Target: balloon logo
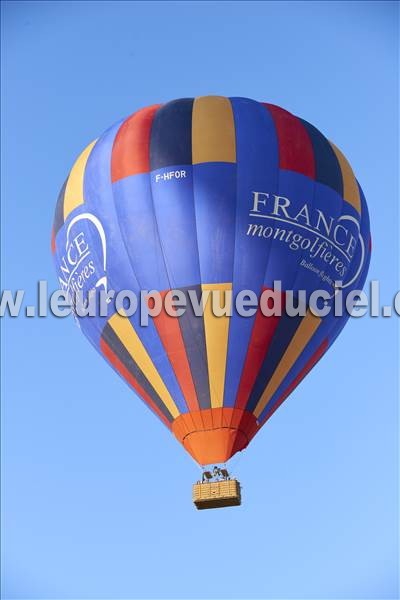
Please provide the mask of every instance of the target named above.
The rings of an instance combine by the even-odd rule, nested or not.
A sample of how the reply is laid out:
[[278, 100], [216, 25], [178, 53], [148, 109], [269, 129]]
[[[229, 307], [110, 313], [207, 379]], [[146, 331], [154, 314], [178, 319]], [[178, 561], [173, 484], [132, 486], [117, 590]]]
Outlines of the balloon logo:
[[[72, 218], [68, 225], [66, 232], [66, 250], [70, 244], [70, 234], [71, 230], [76, 223], [85, 219], [91, 222], [95, 227], [99, 235], [101, 242], [101, 246], [103, 261], [103, 265], [104, 273], [106, 273], [106, 238], [103, 226], [99, 220], [95, 215], [88, 213], [83, 213]], [[102, 286], [107, 293], [107, 274], [99, 278], [95, 285], [96, 288]]]
[[141, 290], [157, 290], [163, 298], [171, 290], [178, 290], [187, 299], [218, 290], [222, 306], [231, 303], [231, 314], [214, 314], [208, 301], [200, 318], [190, 307], [178, 318], [163, 310], [144, 327], [137, 313], [126, 318], [111, 307], [108, 317], [79, 317], [80, 329], [117, 373], [167, 427], [200, 465], [223, 463], [245, 447], [331, 346], [347, 321], [347, 315], [318, 317], [309, 310], [303, 315], [265, 315], [258, 305], [247, 317], [238, 313], [232, 300], [247, 289], [260, 298], [263, 293], [272, 293], [276, 280], [280, 282], [279, 298], [287, 308], [290, 289], [298, 299], [304, 290], [307, 304], [313, 291], [325, 290], [332, 305], [340, 282], [344, 301], [353, 290], [362, 288], [367, 274], [371, 249], [368, 210], [362, 190], [344, 154], [314, 126], [279, 107], [245, 98], [207, 97], [181, 99], [141, 109], [109, 129], [85, 149], [74, 164], [59, 195], [55, 213], [52, 246], [59, 281], [63, 289], [130, 290], [139, 296]]

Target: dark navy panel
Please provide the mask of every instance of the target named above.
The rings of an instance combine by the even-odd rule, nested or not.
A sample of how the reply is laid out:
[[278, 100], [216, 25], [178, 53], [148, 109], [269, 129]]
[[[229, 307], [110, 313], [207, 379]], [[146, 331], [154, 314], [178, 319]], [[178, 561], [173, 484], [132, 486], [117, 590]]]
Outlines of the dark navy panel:
[[284, 392], [285, 392], [321, 345], [324, 340], [328, 337], [335, 324], [335, 320], [343, 320], [343, 318], [334, 316], [332, 311], [330, 314], [323, 318], [321, 323], [317, 330], [309, 342], [304, 348], [297, 360], [294, 363], [269, 401], [257, 420], [262, 423], [268, 413], [271, 409], [279, 400]]
[[186, 311], [179, 319], [180, 326], [194, 384], [199, 404], [201, 409], [211, 408], [211, 404], [209, 386], [209, 381], [205, 333], [203, 316], [196, 316], [188, 293], [191, 289], [195, 293], [198, 301], [201, 299], [202, 290], [200, 285], [181, 289], [186, 297]]
[[54, 218], [54, 235], [56, 235], [64, 223], [64, 199], [66, 186], [68, 179], [67, 177], [59, 193], [56, 205], [55, 213]]
[[154, 403], [159, 409], [169, 422], [173, 422], [173, 417], [155, 390], [121, 342], [118, 337], [114, 332], [109, 324], [107, 324], [103, 331], [102, 337], [107, 344], [122, 363], [147, 394], [150, 396]]
[[180, 99], [168, 103], [163, 106], [156, 112], [151, 130], [150, 145], [150, 169], [154, 170], [173, 165], [187, 165], [192, 164], [192, 112], [194, 99]]
[[282, 314], [269, 349], [261, 367], [249, 399], [246, 409], [252, 412], [255, 408], [259, 400], [274, 372], [281, 359], [288, 347], [295, 333], [301, 322], [303, 317], [297, 316], [291, 317], [285, 314]]
[[316, 172], [316, 180], [331, 187], [343, 197], [343, 181], [340, 166], [334, 151], [326, 138], [321, 133], [319, 130], [305, 120], [300, 119], [306, 129], [313, 144]]

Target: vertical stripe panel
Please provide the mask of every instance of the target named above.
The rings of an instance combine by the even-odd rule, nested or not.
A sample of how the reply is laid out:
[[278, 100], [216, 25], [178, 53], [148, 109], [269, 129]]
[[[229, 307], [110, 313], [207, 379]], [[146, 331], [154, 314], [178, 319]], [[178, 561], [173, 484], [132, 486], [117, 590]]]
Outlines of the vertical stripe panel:
[[343, 153], [330, 141], [330, 144], [334, 151], [340, 166], [342, 172], [343, 184], [343, 198], [354, 207], [357, 212], [361, 214], [361, 202], [358, 184], [351, 167]]
[[204, 323], [207, 353], [210, 392], [211, 400], [211, 408], [223, 407], [224, 386], [226, 367], [228, 337], [230, 316], [215, 316], [213, 310], [213, 293], [219, 290], [220, 296], [220, 306], [225, 306], [225, 302], [229, 300], [228, 307], [231, 305], [232, 296], [226, 298], [226, 293], [232, 290], [232, 284], [229, 283], [225, 284], [202, 284], [202, 292], [211, 292], [204, 307]]
[[78, 158], [73, 167], [70, 173], [66, 184], [64, 198], [64, 221], [70, 213], [78, 206], [84, 203], [84, 175], [87, 162], [92, 149], [94, 146], [97, 140], [95, 140], [85, 148], [85, 149]]
[[170, 424], [173, 420], [173, 417], [161, 399], [143, 373], [128, 352], [110, 326], [107, 324], [104, 329], [100, 341], [100, 349], [104, 356], [109, 360], [112, 365], [128, 382], [140, 395], [145, 402], [153, 409], [157, 408], [158, 414], [161, 413]]
[[53, 225], [54, 231], [54, 236], [56, 236], [58, 232], [64, 224], [64, 201], [65, 191], [68, 179], [64, 183], [59, 193], [56, 206]]
[[233, 268], [235, 241], [235, 213], [234, 208], [236, 201], [236, 164], [230, 163], [201, 163], [193, 166], [193, 192], [199, 261], [201, 278], [202, 283], [210, 283], [231, 282], [233, 277]]
[[199, 410], [199, 406], [193, 380], [179, 323], [179, 318], [170, 315], [165, 311], [164, 306], [165, 297], [167, 292], [163, 291], [161, 294], [163, 302], [163, 307], [158, 316], [153, 317], [153, 321], [166, 353], [173, 369], [189, 410]]
[[196, 390], [197, 399], [201, 409], [210, 408], [211, 404], [210, 397], [208, 368], [204, 321], [204, 316], [196, 316], [189, 294], [189, 291], [201, 306], [201, 286], [199, 285], [180, 289], [186, 296], [186, 309], [183, 315], [179, 317], [179, 322], [192, 376]]
[[329, 342], [328, 339], [324, 339], [323, 341], [304, 366], [295, 377], [291, 383], [274, 404], [269, 409], [265, 416], [261, 414], [260, 426], [262, 426], [272, 415], [301, 382], [304, 378], [322, 357], [325, 353], [329, 346]]
[[275, 328], [274, 333], [263, 362], [259, 370], [246, 407], [248, 411], [253, 412], [259, 401], [265, 389], [272, 377], [285, 352], [289, 346], [302, 320], [301, 316], [289, 316], [283, 311]]
[[191, 132], [193, 99], [181, 99], [167, 103], [160, 108], [155, 115], [151, 131], [150, 144], [150, 164], [151, 170], [156, 170], [167, 166], [180, 165], [188, 165], [192, 164], [192, 139]]
[[228, 98], [217, 96], [196, 97], [193, 107], [192, 128], [192, 156], [193, 164], [208, 162], [236, 162], [235, 128], [231, 103]]
[[153, 105], [140, 110], [132, 115], [122, 123], [114, 142], [111, 159], [111, 179], [113, 183], [123, 178], [141, 173], [147, 173], [150, 169], [150, 156], [149, 152], [150, 144], [150, 133], [155, 113], [159, 109], [160, 105]]
[[303, 174], [313, 179], [315, 178], [315, 165], [313, 147], [307, 132], [300, 120], [289, 112], [277, 106], [269, 104], [264, 104], [272, 115], [276, 127], [279, 144], [279, 161], [281, 169], [290, 170]]
[[111, 327], [145, 376], [160, 397], [171, 414], [175, 419], [179, 413], [176, 405], [154, 365], [148, 353], [130, 322], [128, 318], [124, 317], [117, 313], [115, 313], [108, 322]]
[[[143, 290], [164, 290], [170, 287], [154, 209], [151, 187], [150, 175], [146, 173], [124, 178], [112, 184], [111, 192], [105, 200], [115, 204], [116, 213], [115, 230], [116, 242], [124, 246], [130, 263], [130, 273], [134, 273], [137, 279], [139, 287]], [[104, 201], [104, 215], [110, 209]], [[121, 253], [125, 252], [121, 249]]]
[[[150, 176], [147, 172], [124, 178], [112, 184], [110, 164], [115, 138], [121, 126], [120, 121], [105, 133], [97, 142], [90, 155], [85, 171], [84, 185], [85, 209], [98, 217], [105, 227], [107, 243], [107, 272], [108, 288], [116, 290], [131, 290], [139, 297], [141, 290], [164, 289], [168, 287], [165, 269], [156, 229], [150, 189]], [[187, 411], [187, 406], [169, 359], [165, 352], [152, 318], [146, 326], [141, 326], [139, 310], [130, 319], [142, 343], [148, 351], [158, 372], [180, 412]], [[99, 318], [94, 319], [98, 327], [104, 328], [103, 319]], [[89, 321], [93, 319], [82, 319], [82, 323]]]
[[[270, 240], [255, 240], [246, 235], [252, 219], [249, 215], [253, 202], [253, 191], [275, 190], [278, 186], [278, 143], [275, 128], [271, 114], [260, 103], [244, 98], [231, 98], [235, 121], [237, 161], [236, 197], [235, 204], [232, 208], [235, 213], [235, 239], [233, 273], [233, 298], [242, 290], [252, 290], [258, 296], [262, 289], [270, 244]], [[255, 317], [242, 317], [234, 310], [230, 322], [224, 396], [224, 407], [231, 407], [235, 405], [236, 397], [250, 339]]]
[[308, 133], [313, 145], [316, 172], [315, 176], [315, 180], [326, 185], [337, 191], [339, 195], [343, 195], [343, 185], [342, 174], [339, 163], [333, 150], [328, 141], [319, 130], [305, 120], [299, 119]]
[[56, 249], [55, 233], [54, 230], [54, 226], [53, 225], [51, 232], [51, 251], [54, 256]]
[[314, 334], [321, 323], [321, 318], [317, 317], [310, 312], [307, 312], [281, 359], [272, 376], [254, 411], [255, 416], [258, 418], [271, 397], [278, 387], [283, 379], [299, 356]]
[[[155, 180], [160, 171], [151, 174], [151, 186], [153, 207], [151, 212], [154, 223], [167, 273], [168, 285], [160, 289], [170, 289], [194, 286], [201, 283], [197, 237], [196, 219], [193, 194], [192, 166], [185, 168], [185, 177], [181, 179], [173, 179], [159, 182]], [[143, 250], [147, 252], [146, 241]], [[150, 263], [150, 272], [154, 269]]]
[[[169, 289], [187, 287], [200, 284], [200, 275], [193, 190], [191, 139], [191, 127], [193, 99], [184, 99], [168, 103], [158, 110], [155, 116], [151, 133], [150, 151], [152, 211], [168, 277], [168, 285], [160, 289]], [[176, 172], [183, 177], [175, 177]], [[167, 169], [173, 165], [173, 170]]]
[[[236, 408], [245, 409], [252, 390], [274, 337], [280, 318], [279, 316], [264, 316], [259, 306], [256, 316], [247, 352], [245, 363], [241, 377], [235, 406]], [[281, 306], [284, 307], [284, 292], [281, 295]]]

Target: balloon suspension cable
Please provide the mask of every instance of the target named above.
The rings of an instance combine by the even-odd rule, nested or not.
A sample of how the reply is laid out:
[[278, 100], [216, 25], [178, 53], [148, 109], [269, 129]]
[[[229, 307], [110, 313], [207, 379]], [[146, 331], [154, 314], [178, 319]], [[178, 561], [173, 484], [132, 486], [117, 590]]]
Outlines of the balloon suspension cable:
[[[238, 452], [236, 456], [229, 460], [229, 468], [231, 475], [231, 476], [235, 478], [238, 466], [241, 461], [245, 449], [239, 452]], [[226, 467], [226, 465], [224, 462], [224, 466]]]
[[207, 470], [203, 467], [202, 478], [201, 483], [207, 483], [223, 481], [227, 481], [231, 479], [231, 477], [226, 467], [225, 462], [223, 467], [219, 467], [215, 465], [212, 470]]

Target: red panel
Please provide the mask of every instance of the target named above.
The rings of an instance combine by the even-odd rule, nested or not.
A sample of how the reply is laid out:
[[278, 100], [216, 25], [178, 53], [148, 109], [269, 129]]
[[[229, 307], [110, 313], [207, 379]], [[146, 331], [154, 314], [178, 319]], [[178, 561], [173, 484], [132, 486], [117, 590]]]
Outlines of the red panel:
[[305, 128], [299, 119], [287, 111], [277, 106], [270, 104], [264, 104], [270, 112], [274, 121], [276, 128], [278, 137], [280, 168], [301, 173], [315, 180], [315, 163], [312, 143]]
[[168, 290], [160, 293], [162, 297], [162, 310], [158, 316], [152, 317], [159, 336], [164, 347], [181, 389], [186, 401], [189, 410], [194, 411], [199, 411], [199, 406], [196, 392], [182, 335], [179, 323], [179, 318], [171, 316], [166, 313], [164, 308], [165, 304], [164, 300]]
[[139, 395], [159, 417], [168, 428], [171, 429], [171, 424], [155, 404], [147, 393], [140, 385], [115, 354], [104, 340], [102, 337], [100, 340], [100, 348], [103, 354], [119, 373], [132, 387]]
[[272, 415], [299, 384], [325, 353], [329, 346], [328, 339], [325, 339], [293, 381], [292, 382], [281, 396], [278, 401], [271, 409], [263, 420], [260, 426], [262, 426]]
[[[235, 408], [245, 409], [247, 402], [272, 340], [280, 318], [279, 316], [264, 316], [259, 306], [258, 308], [243, 369], [235, 404]], [[283, 312], [284, 308], [285, 295], [282, 291], [281, 298], [281, 307]], [[267, 289], [263, 287], [263, 291]]]
[[142, 109], [132, 115], [125, 120], [118, 131], [113, 146], [111, 161], [111, 178], [113, 183], [125, 177], [141, 173], [145, 173], [150, 171], [150, 159], [149, 152], [151, 128], [154, 116], [160, 105], [154, 105]]

